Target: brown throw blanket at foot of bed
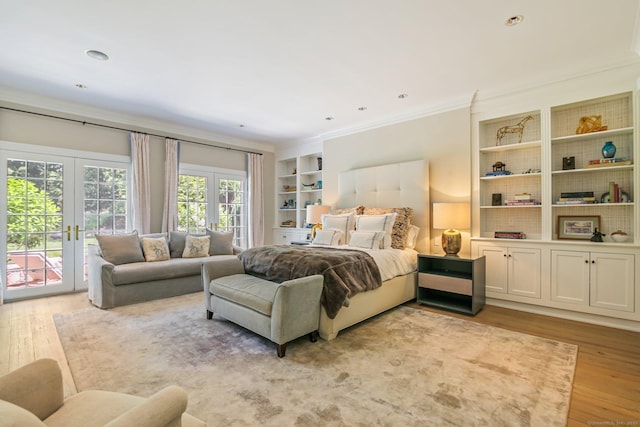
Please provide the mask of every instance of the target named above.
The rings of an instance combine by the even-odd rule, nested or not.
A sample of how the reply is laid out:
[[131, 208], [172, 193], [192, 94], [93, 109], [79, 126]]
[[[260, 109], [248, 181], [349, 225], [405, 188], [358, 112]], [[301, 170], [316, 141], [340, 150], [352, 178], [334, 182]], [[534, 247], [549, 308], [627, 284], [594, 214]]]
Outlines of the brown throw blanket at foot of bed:
[[362, 251], [311, 246], [274, 245], [254, 248], [243, 251], [239, 256], [243, 263], [246, 273], [279, 283], [288, 280], [318, 274], [324, 275], [324, 289], [322, 294], [321, 301], [329, 318], [334, 318], [342, 306], [348, 305], [348, 298], [358, 293], [374, 289], [381, 286], [381, 275], [376, 263], [370, 255]]

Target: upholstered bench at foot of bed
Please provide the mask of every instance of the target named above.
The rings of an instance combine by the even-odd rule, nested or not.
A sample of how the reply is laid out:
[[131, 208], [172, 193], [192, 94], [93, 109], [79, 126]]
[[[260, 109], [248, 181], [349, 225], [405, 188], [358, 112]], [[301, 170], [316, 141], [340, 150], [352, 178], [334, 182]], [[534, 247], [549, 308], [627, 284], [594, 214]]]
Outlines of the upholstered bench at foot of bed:
[[242, 262], [237, 258], [227, 260], [216, 260], [202, 264], [202, 274], [207, 318], [211, 319], [215, 313], [276, 343], [278, 357], [285, 357], [287, 342], [309, 333], [311, 341], [316, 341], [320, 315], [320, 301], [323, 285], [323, 276], [317, 275], [276, 283], [245, 274]]

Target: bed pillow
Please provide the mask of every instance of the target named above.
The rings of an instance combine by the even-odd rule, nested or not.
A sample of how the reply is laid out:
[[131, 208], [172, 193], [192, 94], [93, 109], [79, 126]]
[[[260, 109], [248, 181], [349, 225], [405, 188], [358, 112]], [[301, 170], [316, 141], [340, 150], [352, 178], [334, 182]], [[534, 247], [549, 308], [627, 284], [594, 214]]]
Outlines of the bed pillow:
[[107, 261], [115, 265], [139, 262], [144, 262], [145, 260], [140, 244], [137, 231], [131, 233], [121, 234], [96, 234], [95, 236], [98, 242], [103, 258]]
[[384, 237], [379, 248], [384, 249], [391, 248], [392, 236], [392, 230], [397, 214], [395, 213], [389, 213], [381, 215], [363, 215], [356, 217], [356, 231], [380, 231], [384, 232]]
[[193, 258], [204, 257], [209, 256], [210, 236], [201, 236], [187, 235], [185, 241], [185, 246], [184, 250], [182, 254], [182, 258]]
[[409, 228], [407, 235], [405, 247], [409, 249], [415, 249], [415, 246], [417, 242], [417, 238], [420, 230], [420, 228], [414, 225], [410, 225]]
[[335, 209], [330, 213], [335, 214], [344, 214], [353, 213], [356, 215], [360, 215], [364, 214], [365, 209], [365, 205], [360, 205], [350, 208], [337, 208]]
[[169, 247], [166, 240], [164, 236], [158, 237], [141, 237], [141, 242], [145, 259], [147, 262], [162, 261], [170, 259], [170, 254]]
[[206, 233], [210, 238], [210, 244], [209, 255], [233, 255], [233, 244], [234, 232], [224, 232], [207, 229]]
[[317, 230], [314, 238], [312, 242], [313, 244], [334, 246], [339, 245], [342, 237], [342, 231], [335, 229], [324, 229], [320, 230]]
[[348, 243], [349, 236], [349, 232], [355, 228], [355, 213], [348, 213], [346, 214], [326, 214], [322, 215], [322, 229], [336, 229], [341, 231], [342, 235], [340, 240], [340, 244], [344, 244]]
[[380, 249], [381, 243], [384, 237], [385, 233], [381, 231], [359, 231], [355, 230], [350, 233], [351, 234], [348, 246], [352, 247], [369, 249], [376, 250]]
[[376, 215], [395, 212], [397, 216], [393, 226], [391, 247], [398, 249], [404, 249], [406, 242], [407, 233], [411, 224], [414, 212], [414, 209], [410, 207], [400, 207], [396, 208], [364, 208], [364, 215]]

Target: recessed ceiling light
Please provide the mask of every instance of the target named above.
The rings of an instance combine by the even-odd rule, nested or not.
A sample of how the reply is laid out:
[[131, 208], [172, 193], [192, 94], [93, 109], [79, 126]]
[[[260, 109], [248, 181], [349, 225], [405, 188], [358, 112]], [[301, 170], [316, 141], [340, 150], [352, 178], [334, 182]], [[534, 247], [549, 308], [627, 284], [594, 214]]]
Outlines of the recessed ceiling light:
[[358, 107], [359, 112], [360, 111], [364, 111], [367, 110], [367, 107], [365, 106], [360, 106], [362, 107]]
[[326, 119], [324, 120], [330, 121], [334, 119], [333, 117], [329, 116], [324, 118]]
[[79, 83], [75, 84], [76, 87], [80, 89], [86, 89], [87, 87], [86, 85]]
[[400, 99], [404, 99], [408, 97], [409, 95], [405, 93], [398, 95], [399, 100]]
[[240, 129], [241, 128], [245, 127], [245, 125], [243, 124], [239, 124]]
[[508, 26], [514, 26], [522, 22], [524, 18], [522, 15], [515, 15], [510, 17], [505, 20], [505, 25]]
[[96, 50], [85, 50], [86, 55], [90, 57], [91, 58], [102, 61], [106, 61], [109, 59], [108, 55], [100, 51]]

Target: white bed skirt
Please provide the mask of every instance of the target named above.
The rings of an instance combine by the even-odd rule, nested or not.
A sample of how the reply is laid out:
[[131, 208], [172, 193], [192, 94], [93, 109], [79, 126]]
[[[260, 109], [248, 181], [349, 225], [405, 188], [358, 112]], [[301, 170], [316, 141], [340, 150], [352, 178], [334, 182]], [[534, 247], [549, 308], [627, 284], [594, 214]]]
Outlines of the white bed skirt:
[[387, 281], [383, 282], [382, 286], [374, 290], [360, 293], [351, 298], [349, 307], [342, 307], [334, 319], [329, 319], [323, 306], [321, 310], [319, 332], [320, 337], [326, 340], [330, 340], [335, 339], [340, 331], [351, 326], [410, 300], [415, 299], [416, 295], [417, 273], [413, 272], [408, 275], [398, 276]]

